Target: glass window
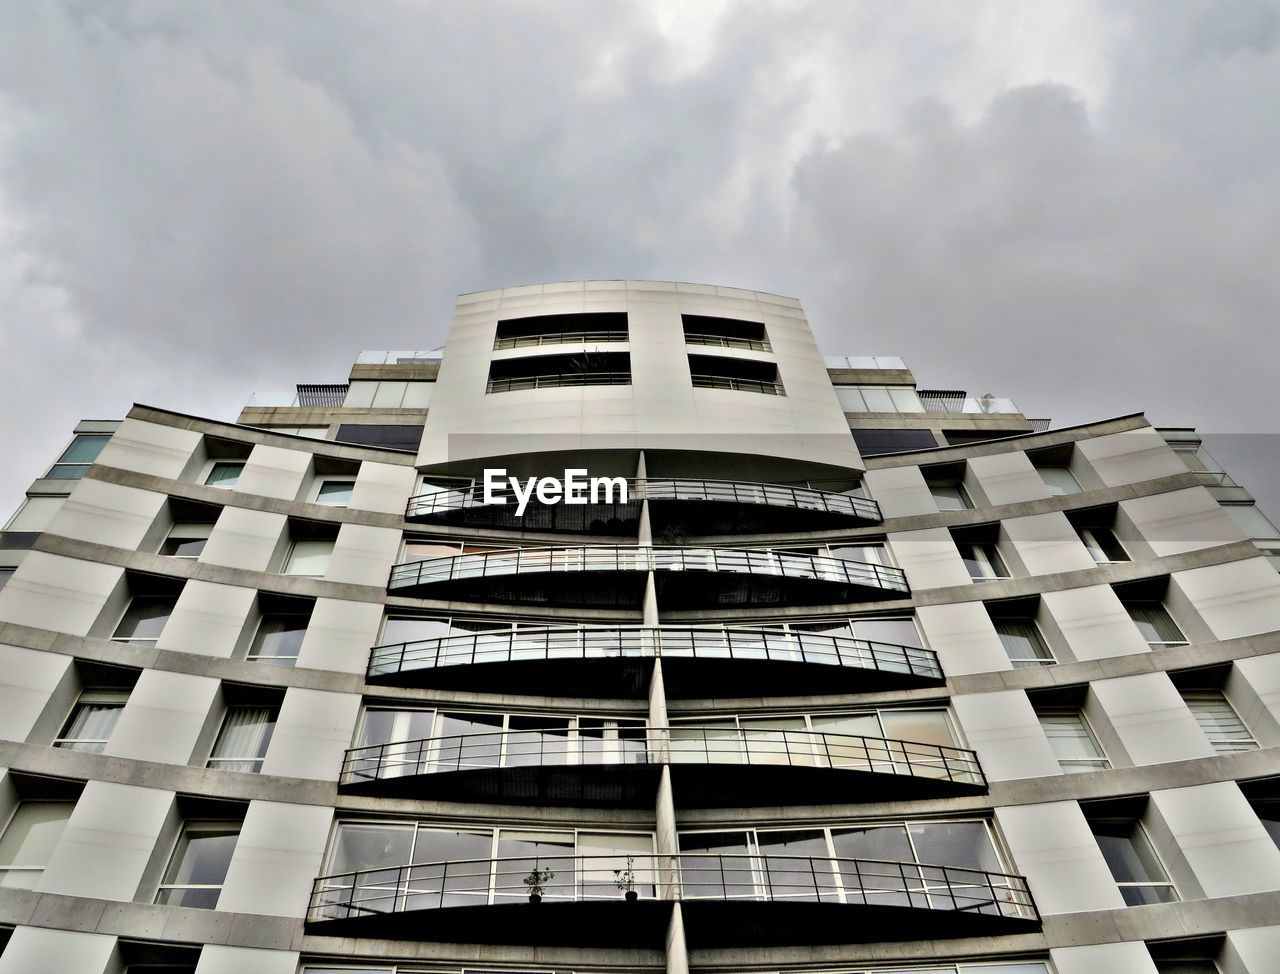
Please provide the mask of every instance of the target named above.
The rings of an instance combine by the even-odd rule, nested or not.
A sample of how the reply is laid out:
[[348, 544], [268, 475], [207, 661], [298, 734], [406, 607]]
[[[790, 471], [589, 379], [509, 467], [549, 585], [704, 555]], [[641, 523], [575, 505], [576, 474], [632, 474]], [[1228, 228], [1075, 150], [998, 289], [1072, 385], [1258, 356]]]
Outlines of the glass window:
[[919, 648], [923, 645], [913, 618], [862, 619], [852, 621], [855, 637], [868, 641]]
[[1187, 641], [1184, 635], [1167, 611], [1161, 602], [1153, 600], [1123, 600], [1124, 607], [1150, 647], [1156, 649], [1185, 645]]
[[67, 749], [101, 753], [104, 749], [111, 733], [128, 699], [128, 690], [85, 690], [81, 694], [60, 735], [53, 741], [53, 746]]
[[272, 736], [278, 715], [278, 706], [229, 706], [207, 767], [225, 770], [257, 773], [261, 771], [264, 757]]
[[162, 545], [160, 554], [175, 557], [195, 558], [202, 552], [213, 529], [213, 524], [205, 522], [176, 522]]
[[235, 487], [239, 477], [245, 465], [244, 461], [218, 461], [213, 464], [205, 480], [205, 485], [227, 488]]
[[381, 640], [382, 646], [444, 637], [449, 635], [452, 629], [448, 620], [411, 617], [397, 617], [393, 616], [386, 619]]
[[264, 615], [247, 657], [248, 660], [265, 662], [288, 667], [294, 666], [309, 623], [310, 613], [271, 613]]
[[27, 498], [5, 527], [6, 531], [26, 533], [35, 533], [45, 531], [67, 498], [60, 496], [56, 497], [34, 496]]
[[1219, 689], [1180, 691], [1184, 701], [1217, 754], [1257, 749], [1259, 745], [1242, 719]]
[[986, 543], [956, 542], [959, 553], [971, 578], [976, 581], [990, 579], [1009, 578], [1009, 573], [994, 544]]
[[317, 491], [316, 502], [324, 504], [345, 505], [350, 502], [355, 482], [351, 480], [335, 480], [321, 481]]
[[1061, 769], [1066, 773], [1080, 773], [1109, 768], [1110, 764], [1090, 729], [1082, 713], [1078, 711], [1056, 711], [1038, 713], [1042, 728], [1059, 762]]
[[30, 889], [35, 885], [47, 863], [73, 809], [73, 802], [22, 801], [0, 836], [0, 887]]
[[928, 487], [938, 509], [942, 511], [972, 509], [974, 505], [962, 483], [958, 480], [928, 480]]
[[1033, 620], [1019, 617], [993, 617], [992, 622], [1010, 660], [1015, 668], [1050, 665], [1056, 662]]
[[176, 598], [168, 596], [136, 596], [130, 602], [112, 636], [113, 640], [138, 644], [153, 644], [158, 639], [176, 604]]
[[1081, 486], [1069, 469], [1064, 466], [1037, 466], [1037, 470], [1042, 480], [1048, 488], [1051, 495], [1058, 496], [1071, 494], [1081, 491]]
[[1108, 563], [1130, 561], [1129, 556], [1109, 527], [1086, 527], [1079, 529], [1079, 537], [1096, 563]]
[[110, 439], [112, 434], [77, 434], [71, 443], [46, 475], [48, 479], [81, 479]]
[[1271, 522], [1262, 511], [1252, 504], [1241, 505], [1237, 504], [1228, 505], [1224, 504], [1224, 509], [1228, 515], [1248, 537], [1256, 539], [1270, 539], [1280, 537], [1280, 531]]
[[1001, 872], [1003, 868], [997, 855], [988, 830], [983, 822], [934, 822], [909, 824], [908, 829], [918, 862], [996, 872]]
[[328, 569], [329, 562], [335, 546], [335, 539], [302, 539], [293, 542], [286, 560], [282, 573], [310, 577], [323, 577]]
[[156, 902], [160, 904], [209, 909], [215, 908], [225, 879], [240, 831], [239, 822], [191, 822], [186, 825], [176, 847], [157, 894]]
[[682, 833], [678, 836], [681, 853], [680, 872], [683, 898], [741, 899], [756, 897], [755, 877], [750, 855], [751, 851], [748, 834], [742, 831]]
[[1127, 905], [1132, 906], [1176, 901], [1178, 896], [1140, 823], [1129, 820], [1092, 822], [1091, 826], [1102, 854]]

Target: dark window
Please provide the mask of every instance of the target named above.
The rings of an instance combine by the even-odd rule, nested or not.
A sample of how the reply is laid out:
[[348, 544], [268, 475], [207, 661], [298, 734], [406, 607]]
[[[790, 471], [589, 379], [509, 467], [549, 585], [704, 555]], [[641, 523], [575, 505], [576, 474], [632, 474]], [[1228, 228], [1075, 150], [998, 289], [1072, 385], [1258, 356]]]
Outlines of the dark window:
[[1178, 896], [1163, 867], [1143, 827], [1138, 821], [1130, 819], [1105, 819], [1090, 822], [1100, 850], [1127, 905], [1132, 906], [1176, 901]]
[[763, 323], [737, 319], [698, 315], [681, 314], [681, 320], [687, 344], [766, 351], [771, 350]]
[[626, 312], [601, 312], [597, 313], [556, 314], [499, 320], [497, 324], [494, 346], [495, 350], [579, 342], [624, 341], [628, 339], [628, 320]]
[[866, 457], [934, 448], [939, 444], [930, 430], [897, 429], [877, 429], [855, 428], [851, 432], [860, 454]]
[[88, 468], [96, 459], [111, 437], [111, 434], [78, 434], [45, 476], [51, 479], [78, 479], [83, 477]]
[[688, 358], [693, 387], [712, 388], [763, 393], [773, 395], [785, 395], [778, 369], [775, 363], [711, 355], [690, 354]]
[[491, 362], [488, 379], [487, 392], [494, 393], [552, 387], [598, 385], [629, 385], [631, 380], [630, 354], [626, 352], [606, 352], [593, 350], [574, 354], [558, 354], [499, 359]]
[[417, 451], [421, 440], [423, 427], [419, 425], [372, 424], [359, 425], [352, 424], [341, 424], [336, 437], [336, 441], [365, 445], [392, 450]]

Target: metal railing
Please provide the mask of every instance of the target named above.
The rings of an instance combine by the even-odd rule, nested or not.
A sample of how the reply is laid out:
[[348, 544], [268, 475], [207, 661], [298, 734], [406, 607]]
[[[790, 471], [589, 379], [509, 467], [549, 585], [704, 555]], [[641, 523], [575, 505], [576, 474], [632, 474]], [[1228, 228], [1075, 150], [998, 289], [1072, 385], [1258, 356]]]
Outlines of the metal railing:
[[599, 330], [595, 331], [563, 331], [495, 338], [493, 349], [497, 350], [573, 343], [610, 342], [627, 342], [629, 337], [627, 330]]
[[438, 908], [521, 902], [536, 892], [547, 902], [622, 901], [617, 876], [625, 868], [632, 870], [635, 891], [643, 898], [698, 900], [864, 904], [971, 913], [1032, 921], [1039, 917], [1026, 880], [1021, 876], [953, 866], [882, 860], [748, 854], [712, 854], [636, 855], [623, 852], [616, 855], [523, 857], [442, 861], [373, 868], [318, 877], [313, 886], [308, 913], [309, 921], [340, 920]]
[[629, 372], [609, 372], [585, 373], [562, 373], [521, 377], [489, 379], [486, 391], [490, 393], [554, 387], [609, 385], [631, 385], [631, 376]]
[[961, 414], [1017, 414], [1021, 412], [1012, 399], [987, 395], [975, 397], [958, 390], [918, 390], [918, 394], [927, 412]]
[[869, 586], [893, 592], [908, 593], [905, 575], [899, 568], [820, 555], [757, 549], [694, 547], [588, 546], [580, 547], [524, 548], [432, 558], [393, 566], [387, 588], [400, 589], [441, 582], [529, 574], [589, 571], [717, 572], [773, 576]]
[[[882, 520], [878, 504], [873, 500], [853, 495], [785, 485], [694, 479], [647, 478], [627, 480], [627, 498], [632, 501], [644, 499], [724, 502], [794, 508], [846, 515], [877, 523]], [[483, 484], [469, 487], [421, 494], [410, 497], [406, 509], [406, 518], [425, 517], [487, 506], [510, 506], [512, 500], [504, 494], [507, 505], [485, 505]]]
[[980, 786], [987, 784], [975, 752], [966, 749], [913, 741], [795, 729], [678, 725], [671, 727], [618, 727], [615, 736], [605, 737], [603, 729], [546, 728], [445, 736], [357, 747], [346, 751], [340, 781], [347, 784], [425, 774], [520, 767], [628, 765], [667, 763], [797, 767], [859, 771], [924, 778]]
[[753, 628], [693, 627], [586, 627], [506, 630], [456, 635], [372, 647], [367, 676], [374, 677], [424, 669], [492, 663], [620, 658], [669, 658], [766, 661], [841, 666], [942, 681], [944, 675], [936, 655], [932, 650], [827, 634]]
[[748, 338], [700, 333], [685, 333], [686, 344], [761, 351], [771, 351], [771, 344], [765, 339], [752, 339]]
[[781, 383], [777, 381], [752, 379], [701, 374], [692, 374], [692, 385], [696, 388], [710, 388], [737, 391], [746, 391], [779, 396], [785, 395], [785, 391]]

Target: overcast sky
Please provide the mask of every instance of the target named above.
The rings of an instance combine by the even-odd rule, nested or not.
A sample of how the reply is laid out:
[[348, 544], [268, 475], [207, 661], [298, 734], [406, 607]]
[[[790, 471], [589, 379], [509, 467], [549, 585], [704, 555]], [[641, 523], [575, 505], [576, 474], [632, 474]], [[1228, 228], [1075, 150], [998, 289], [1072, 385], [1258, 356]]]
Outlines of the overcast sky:
[[902, 354], [922, 384], [1013, 397], [1027, 414], [1072, 424], [1145, 409], [1153, 423], [1245, 435], [1244, 457], [1276, 443], [1280, 367], [1280, 2], [795, 2], [569, 2], [69, 2], [6, 0], [0, 6], [0, 285], [1, 509], [13, 510], [27, 484], [51, 462], [78, 418], [120, 418], [133, 401], [232, 420], [251, 393], [309, 381], [342, 381], [359, 349], [434, 347], [442, 343], [456, 293], [547, 280], [636, 277], [730, 284], [798, 296], [828, 354]]

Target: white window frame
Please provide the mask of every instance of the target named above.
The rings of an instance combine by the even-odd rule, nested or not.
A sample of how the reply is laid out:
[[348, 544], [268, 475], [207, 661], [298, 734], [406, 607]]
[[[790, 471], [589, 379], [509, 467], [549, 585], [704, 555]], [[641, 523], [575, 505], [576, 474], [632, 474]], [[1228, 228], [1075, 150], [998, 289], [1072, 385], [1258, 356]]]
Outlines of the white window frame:
[[[175, 857], [185, 838], [191, 835], [197, 835], [203, 832], [225, 832], [235, 828], [237, 848], [243, 829], [243, 820], [198, 819], [184, 822], [171, 848], [162, 876], [167, 875], [173, 867]], [[201, 884], [159, 883], [153, 902], [159, 905], [169, 905], [160, 903], [161, 894], [170, 890], [217, 890], [220, 896], [226, 881], [225, 875], [222, 882], [217, 884]], [[216, 900], [214, 905], [210, 907], [181, 906], [185, 909], [216, 909]]]
[[[257, 766], [250, 772], [237, 769], [240, 773], [260, 773], [278, 721], [280, 706], [275, 704], [231, 704], [226, 709], [209, 757], [206, 763], [206, 767], [217, 770], [224, 770], [221, 765], [235, 763], [253, 763]], [[266, 709], [274, 711], [271, 730], [266, 736], [262, 754], [249, 756], [223, 755], [217, 753], [228, 723], [234, 711], [246, 709]]]
[[[162, 549], [165, 542], [172, 540], [190, 541], [203, 540], [207, 541], [211, 536], [212, 531], [215, 526], [213, 522], [201, 522], [181, 521], [174, 523], [162, 543]], [[178, 554], [164, 555], [164, 557], [192, 560], [198, 559], [203, 550], [203, 546], [201, 551], [194, 554]], [[191, 533], [174, 535], [179, 530]]]
[[[291, 541], [279, 574], [296, 577], [317, 578], [323, 579], [326, 575], [336, 546], [336, 539], [302, 538]], [[329, 544], [329, 549], [325, 556], [324, 570], [318, 573], [291, 571], [292, 563], [300, 545], [311, 545], [314, 544]], [[318, 556], [308, 555], [310, 559]]]
[[[1179, 690], [1184, 702], [1216, 753], [1226, 754], [1259, 749], [1260, 745], [1252, 731], [1223, 691], [1218, 689], [1200, 689], [1196, 690]], [[1211, 716], [1202, 709], [1197, 709], [1197, 704], [1211, 704], [1225, 708], [1238, 725], [1244, 736], [1238, 737], [1224, 737], [1217, 734], [1212, 734], [1206, 726], [1207, 721]]]
[[[1111, 768], [1111, 762], [1092, 728], [1084, 711], [1078, 708], [1050, 708], [1036, 711], [1037, 717], [1062, 770], [1066, 773], [1081, 773], [1068, 770], [1068, 768], [1079, 768], [1083, 771], [1106, 770]], [[1094, 758], [1066, 758], [1061, 756], [1053, 746], [1054, 737], [1050, 735], [1045, 725], [1046, 718], [1071, 718], [1077, 723], [1096, 754]]]
[[335, 475], [318, 479], [310, 498], [313, 503], [337, 507], [347, 507], [350, 503], [350, 498], [342, 500], [325, 500], [322, 496], [325, 486], [333, 484], [350, 484], [350, 492], [353, 493], [356, 485], [356, 475], [340, 476]]
[[[66, 807], [67, 815], [63, 822], [63, 830], [74, 810], [76, 802], [72, 801], [48, 800], [37, 798], [27, 799], [23, 798], [18, 801], [0, 833], [0, 839], [7, 833], [17, 820], [24, 806], [35, 805], [61, 805]], [[6, 877], [11, 874], [26, 874], [32, 877], [31, 884], [9, 884], [8, 889], [31, 889], [47, 867], [47, 861], [39, 865], [20, 863], [0, 863], [0, 877]]]
[[[63, 731], [68, 729], [82, 706], [89, 705], [113, 705], [117, 711], [122, 712], [128, 701], [131, 691], [126, 689], [110, 688], [87, 688], [80, 693], [62, 724]], [[104, 738], [86, 738], [68, 737], [61, 732], [52, 742], [52, 747], [73, 750], [85, 750], [74, 745], [100, 745], [104, 748], [109, 741], [110, 733]], [[111, 727], [112, 733], [119, 721], [120, 713], [118, 713]], [[88, 753], [101, 753], [101, 750], [88, 750]]]

